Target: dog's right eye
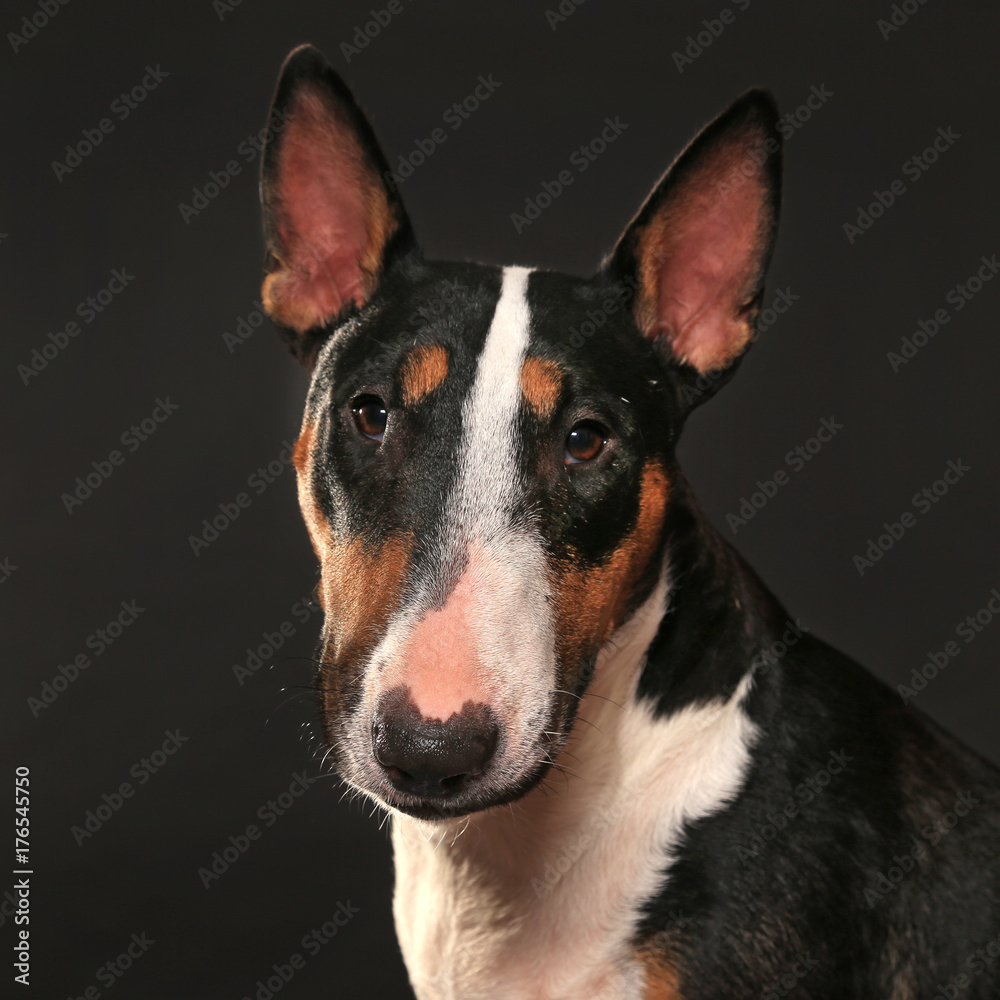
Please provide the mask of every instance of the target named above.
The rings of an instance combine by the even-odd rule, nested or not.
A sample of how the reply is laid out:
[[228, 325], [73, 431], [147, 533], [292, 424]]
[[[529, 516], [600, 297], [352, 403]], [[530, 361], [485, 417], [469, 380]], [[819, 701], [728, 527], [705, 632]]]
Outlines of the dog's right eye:
[[385, 403], [379, 397], [372, 395], [363, 395], [355, 399], [352, 404], [352, 411], [357, 428], [365, 436], [380, 443], [384, 436], [388, 417], [388, 413]]

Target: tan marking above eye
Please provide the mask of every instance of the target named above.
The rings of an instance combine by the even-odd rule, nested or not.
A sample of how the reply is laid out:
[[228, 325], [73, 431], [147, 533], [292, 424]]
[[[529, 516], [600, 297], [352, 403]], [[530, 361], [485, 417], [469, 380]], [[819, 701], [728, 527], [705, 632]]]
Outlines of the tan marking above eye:
[[441, 385], [448, 373], [449, 358], [447, 349], [440, 345], [422, 345], [415, 348], [405, 359], [402, 370], [403, 403], [408, 406], [416, 405]]
[[551, 416], [555, 409], [562, 391], [564, 376], [559, 366], [553, 362], [537, 357], [529, 357], [523, 363], [520, 375], [520, 384], [525, 401], [539, 418], [546, 418]]

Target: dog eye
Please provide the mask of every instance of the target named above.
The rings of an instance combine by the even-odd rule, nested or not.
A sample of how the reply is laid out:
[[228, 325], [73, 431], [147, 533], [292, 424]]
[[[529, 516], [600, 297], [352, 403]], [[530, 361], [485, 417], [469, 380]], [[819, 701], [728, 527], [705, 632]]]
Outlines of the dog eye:
[[572, 428], [567, 437], [565, 448], [565, 464], [577, 464], [593, 460], [601, 453], [607, 441], [606, 434], [603, 428], [594, 422], [588, 421], [583, 421]]
[[384, 436], [388, 417], [388, 413], [385, 403], [379, 397], [372, 395], [363, 395], [354, 400], [352, 404], [352, 411], [356, 425], [361, 433], [370, 439], [381, 442]]

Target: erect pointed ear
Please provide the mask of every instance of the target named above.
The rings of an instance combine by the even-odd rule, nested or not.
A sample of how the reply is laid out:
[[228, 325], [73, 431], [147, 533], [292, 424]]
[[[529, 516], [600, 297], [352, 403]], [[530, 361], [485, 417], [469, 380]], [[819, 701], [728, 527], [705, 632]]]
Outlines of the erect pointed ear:
[[752, 338], [777, 225], [780, 193], [781, 145], [775, 126], [779, 114], [772, 98], [765, 92], [753, 89], [706, 127], [685, 149], [652, 192], [610, 256], [605, 268], [615, 279], [628, 281], [634, 287], [634, 318], [642, 334], [662, 344], [680, 370], [692, 378], [711, 376], [710, 384], [718, 384], [721, 372], [739, 358]]
[[269, 118], [269, 133], [262, 161], [261, 196], [269, 261], [261, 295], [265, 309], [282, 331], [298, 360], [310, 368], [327, 334], [326, 327], [351, 308], [365, 305], [393, 257], [415, 249], [412, 233], [399, 197], [387, 184], [388, 167], [370, 126], [343, 82], [317, 49], [306, 45], [293, 50], [282, 67]]

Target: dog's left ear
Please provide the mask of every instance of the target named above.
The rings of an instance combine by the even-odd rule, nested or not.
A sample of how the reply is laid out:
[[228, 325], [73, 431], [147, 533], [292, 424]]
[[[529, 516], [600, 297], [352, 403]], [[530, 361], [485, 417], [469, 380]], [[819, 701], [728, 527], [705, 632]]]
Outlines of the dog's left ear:
[[393, 259], [416, 248], [411, 229], [398, 194], [385, 182], [390, 171], [370, 126], [344, 83], [317, 49], [305, 44], [291, 52], [282, 67], [269, 119], [270, 136], [263, 152], [261, 192], [269, 264], [261, 295], [265, 309], [279, 327], [298, 359], [310, 369], [331, 325], [341, 315], [368, 302]]
[[744, 95], [693, 140], [659, 182], [612, 252], [604, 270], [616, 280], [625, 280], [635, 289], [633, 314], [640, 333], [664, 346], [682, 379], [707, 381], [713, 389], [729, 376], [728, 368], [742, 355], [753, 335], [766, 271], [773, 248], [779, 212], [781, 145], [775, 126], [779, 114], [772, 98], [765, 91], [753, 90]]

